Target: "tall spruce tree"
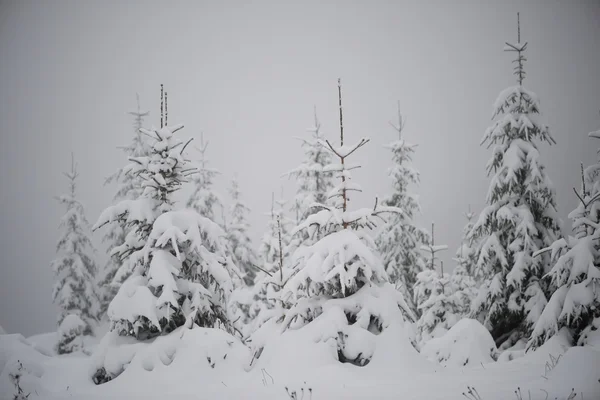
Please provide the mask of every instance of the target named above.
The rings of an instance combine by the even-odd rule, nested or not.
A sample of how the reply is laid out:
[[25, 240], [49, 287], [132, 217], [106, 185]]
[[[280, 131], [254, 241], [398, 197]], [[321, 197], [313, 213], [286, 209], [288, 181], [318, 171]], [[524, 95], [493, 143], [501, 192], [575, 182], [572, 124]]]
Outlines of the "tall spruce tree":
[[257, 272], [256, 268], [257, 262], [257, 258], [250, 238], [248, 233], [249, 227], [247, 220], [247, 214], [251, 211], [242, 200], [241, 193], [237, 177], [235, 175], [232, 180], [229, 192], [232, 200], [229, 219], [226, 229], [227, 239], [232, 252], [234, 262], [240, 271], [245, 285], [252, 286]]
[[53, 302], [60, 308], [57, 321], [59, 337], [56, 349], [59, 354], [68, 353], [82, 349], [83, 345], [82, 336], [93, 334], [93, 327], [97, 321], [100, 311], [98, 292], [94, 282], [97, 271], [97, 266], [93, 258], [95, 251], [89, 235], [89, 224], [86, 218], [82, 204], [76, 198], [76, 190], [78, 174], [74, 159], [72, 154], [71, 171], [64, 174], [69, 181], [69, 193], [58, 197], [58, 201], [66, 207], [66, 212], [61, 221], [60, 226], [64, 231], [57, 244], [57, 257], [51, 264], [55, 277], [55, 282], [53, 290]]
[[555, 143], [547, 126], [543, 125], [539, 117], [539, 100], [535, 94], [523, 87], [526, 43], [521, 43], [519, 26], [518, 42], [514, 44], [506, 43], [505, 51], [517, 53], [515, 72], [518, 84], [502, 91], [494, 104], [493, 125], [486, 130], [482, 142], [494, 147], [492, 157], [487, 165], [488, 174], [493, 174], [486, 201], [486, 205], [472, 229], [470, 239], [478, 244], [476, 273], [482, 282], [477, 298], [473, 301], [471, 315], [481, 321], [489, 329], [499, 348], [509, 347], [518, 340], [529, 335], [546, 302], [544, 282], [540, 281], [549, 262], [547, 255], [532, 257], [535, 252], [548, 246], [560, 236], [560, 223], [556, 210], [555, 192], [542, 164], [536, 142]]
[[[329, 320], [330, 324], [324, 323], [320, 341], [333, 340], [337, 343], [338, 360], [361, 366], [369, 363], [374, 347], [371, 341], [374, 336], [367, 332], [382, 332], [392, 323], [414, 318], [401, 293], [387, 282], [387, 274], [375, 248], [375, 243], [365, 230], [375, 228], [375, 219], [383, 213], [400, 212], [398, 208], [379, 205], [376, 200], [374, 208], [365, 208], [352, 211], [348, 210], [349, 191], [360, 191], [360, 186], [353, 182], [350, 171], [353, 167], [346, 164], [349, 156], [369, 142], [368, 138], [363, 138], [353, 145], [344, 144], [344, 131], [342, 115], [341, 86], [338, 80], [340, 119], [340, 146], [334, 146], [328, 141], [318, 142], [339, 159], [338, 163], [329, 165], [326, 169], [337, 173], [340, 181], [333, 191], [333, 205], [319, 204], [320, 211], [309, 216], [294, 231], [308, 230], [312, 238], [319, 231], [321, 239], [312, 245], [299, 247], [293, 255], [290, 276], [285, 283], [283, 298], [290, 298], [293, 305], [287, 313], [283, 323], [284, 330], [301, 328], [305, 325]], [[377, 313], [378, 309], [385, 309], [386, 313]]]
[[194, 190], [187, 202], [187, 207], [194, 209], [201, 215], [214, 221], [216, 216], [215, 207], [221, 207], [222, 203], [220, 197], [213, 189], [213, 182], [215, 178], [219, 173], [217, 170], [208, 167], [208, 161], [205, 155], [209, 142], [204, 142], [203, 133], [201, 137], [200, 147], [196, 149], [200, 152], [200, 162], [198, 168], [198, 173], [194, 175], [193, 184]]
[[[585, 345], [592, 335], [599, 336], [600, 331], [600, 161], [584, 169], [582, 164], [582, 183], [580, 193], [574, 190], [579, 202], [578, 206], [569, 214], [575, 236], [555, 241], [550, 248], [542, 250], [538, 253], [549, 251], [554, 265], [547, 276], [556, 289], [535, 325], [527, 346], [528, 350], [535, 349], [564, 328], [570, 332], [574, 344]], [[592, 138], [600, 138], [600, 131], [589, 133]]]
[[[109, 257], [100, 275], [101, 303], [101, 314], [105, 315], [108, 306], [116, 294], [120, 285], [129, 275], [131, 271], [117, 276], [117, 272], [121, 266], [120, 261], [115, 257]], [[137, 96], [137, 110], [128, 113], [134, 117], [133, 125], [134, 133], [131, 142], [126, 146], [120, 147], [127, 157], [141, 157], [149, 154], [151, 150], [148, 140], [140, 131], [144, 123], [144, 118], [148, 116], [149, 112], [143, 112], [140, 107], [139, 94]], [[120, 168], [115, 173], [105, 180], [105, 185], [114, 183], [118, 186], [112, 201], [116, 202], [127, 199], [133, 200], [138, 198], [142, 192], [141, 177], [124, 173], [124, 168]], [[109, 253], [117, 246], [121, 245], [125, 242], [126, 230], [122, 225], [116, 224], [112, 224], [103, 237], [103, 242], [107, 244], [107, 250]]]
[[416, 146], [407, 142], [402, 136], [405, 123], [398, 104], [398, 120], [397, 124], [390, 123], [398, 135], [398, 139], [390, 143], [386, 146], [392, 153], [393, 166], [389, 168], [388, 173], [393, 182], [393, 193], [382, 201], [386, 205], [400, 208], [402, 213], [392, 214], [376, 238], [376, 243], [391, 282], [395, 284], [404, 295], [415, 314], [419, 312], [413, 301], [414, 294], [413, 287], [416, 281], [416, 275], [425, 268], [425, 259], [420, 250], [421, 246], [428, 243], [430, 239], [427, 232], [415, 226], [412, 220], [415, 213], [419, 211], [418, 197], [409, 192], [409, 185], [419, 183], [419, 173], [411, 165], [412, 159]]

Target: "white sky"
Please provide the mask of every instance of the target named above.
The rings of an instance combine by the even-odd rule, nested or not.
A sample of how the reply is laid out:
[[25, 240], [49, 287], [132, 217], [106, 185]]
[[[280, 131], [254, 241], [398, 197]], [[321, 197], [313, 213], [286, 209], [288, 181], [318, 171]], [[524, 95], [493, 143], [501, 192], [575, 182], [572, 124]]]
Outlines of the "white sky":
[[567, 213], [577, 204], [571, 188], [579, 185], [579, 162], [593, 163], [599, 144], [587, 139], [587, 132], [600, 128], [600, 81], [597, 70], [600, 63], [600, 3], [577, 1], [484, 2], [472, 0], [415, 2], [271, 2], [125, 1], [55, 1], [0, 2], [0, 215], [0, 324], [8, 331], [29, 335], [54, 329], [55, 310], [51, 303], [52, 274], [49, 265], [54, 256], [59, 219], [64, 212], [52, 197], [68, 190], [62, 172], [70, 167], [70, 151], [75, 151], [82, 179], [79, 193], [92, 223], [111, 200], [115, 188], [102, 187], [103, 179], [126, 162], [115, 146], [128, 143], [132, 132], [129, 111], [135, 108], [135, 93], [139, 92], [143, 108], [151, 110], [153, 124], [159, 124], [159, 84], [164, 83], [169, 95], [169, 122], [186, 124], [182, 136], [199, 138], [201, 130], [211, 143], [207, 154], [212, 166], [224, 173], [216, 188], [225, 195], [230, 178], [237, 172], [247, 205], [253, 210], [250, 220], [256, 245], [265, 226], [272, 190], [278, 193], [283, 183], [286, 196], [293, 196], [293, 183], [279, 177], [300, 162], [302, 152], [294, 136], [303, 135], [312, 122], [313, 105], [317, 106], [325, 134], [338, 139], [337, 78], [343, 79], [345, 133], [349, 142], [367, 135], [372, 140], [353, 160], [364, 167], [353, 175], [365, 192], [353, 199], [353, 206], [371, 206], [375, 195], [385, 195], [391, 186], [385, 174], [391, 155], [381, 146], [397, 137], [387, 122], [395, 118], [397, 99], [407, 119], [405, 138], [419, 144], [415, 164], [423, 176], [419, 190], [423, 212], [419, 222], [426, 227], [436, 220], [436, 242], [451, 246], [444, 258], [449, 270], [451, 254], [459, 244], [467, 203], [479, 212], [484, 202], [489, 182], [484, 169], [491, 152], [478, 144], [490, 122], [492, 105], [500, 90], [514, 83], [510, 54], [502, 51], [505, 41], [516, 41], [516, 12], [521, 11], [523, 41], [529, 41], [526, 86], [539, 95], [543, 114], [558, 144], [541, 147], [542, 158], [557, 188], [559, 211], [568, 229]]

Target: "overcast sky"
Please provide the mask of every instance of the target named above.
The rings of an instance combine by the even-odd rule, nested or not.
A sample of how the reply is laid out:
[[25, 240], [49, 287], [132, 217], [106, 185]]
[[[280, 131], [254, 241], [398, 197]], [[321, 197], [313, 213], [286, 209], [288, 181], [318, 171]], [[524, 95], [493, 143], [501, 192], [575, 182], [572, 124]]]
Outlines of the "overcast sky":
[[[67, 190], [67, 181], [61, 173], [70, 167], [70, 152], [74, 150], [81, 174], [79, 193], [91, 224], [111, 201], [115, 187], [102, 187], [104, 178], [127, 162], [116, 146], [128, 143], [132, 134], [131, 119], [125, 112], [135, 109], [135, 94], [139, 92], [143, 108], [152, 112], [147, 124], [159, 125], [159, 85], [163, 82], [169, 94], [169, 122], [186, 124], [181, 136], [199, 138], [201, 131], [210, 142], [207, 153], [212, 165], [223, 173], [216, 186], [224, 196], [233, 173], [238, 173], [244, 198], [252, 211], [250, 221], [256, 245], [266, 224], [272, 191], [278, 192], [283, 184], [287, 198], [294, 195], [294, 185], [279, 176], [299, 164], [302, 153], [295, 136], [306, 135], [316, 104], [325, 135], [338, 139], [337, 78], [342, 78], [345, 134], [349, 142], [368, 135], [372, 141], [353, 158], [364, 167], [353, 175], [365, 191], [353, 199], [352, 206], [372, 206], [375, 195], [384, 196], [391, 188], [386, 173], [391, 154], [382, 146], [397, 137], [387, 122], [395, 118], [398, 99], [406, 119], [405, 138], [419, 145], [414, 162], [423, 179], [418, 190], [423, 210], [418, 222], [425, 227], [436, 221], [436, 241], [451, 246], [443, 260], [451, 268], [451, 256], [459, 242], [468, 203], [478, 212], [483, 206], [489, 182], [484, 169], [491, 152], [478, 144], [491, 119], [491, 106], [501, 90], [514, 83], [511, 61], [513, 55], [502, 51], [505, 41], [516, 41], [516, 12], [521, 11], [521, 36], [528, 44], [525, 85], [540, 96], [542, 113], [558, 144], [541, 146], [542, 159], [557, 189], [558, 208], [569, 232], [567, 214], [577, 204], [571, 188], [579, 185], [579, 162], [593, 163], [599, 144], [587, 138], [588, 131], [600, 129], [600, 21], [600, 1], [485, 2], [472, 0], [444, 1], [302, 2], [56, 1], [2, 1], [0, 12], [0, 324], [9, 332], [21, 332], [26, 336], [55, 329], [55, 310], [51, 303], [52, 272], [49, 265], [55, 254], [59, 220], [64, 211], [52, 197]], [[104, 259], [100, 233], [95, 233], [99, 259]]]

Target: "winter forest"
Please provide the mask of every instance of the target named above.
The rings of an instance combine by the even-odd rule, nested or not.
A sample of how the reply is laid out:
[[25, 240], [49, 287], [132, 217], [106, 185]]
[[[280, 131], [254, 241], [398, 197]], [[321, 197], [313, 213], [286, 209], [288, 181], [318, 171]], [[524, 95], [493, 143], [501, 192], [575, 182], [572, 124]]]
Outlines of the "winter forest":
[[[261, 210], [248, 203], [266, 177], [246, 178], [243, 162], [232, 167], [223, 160], [231, 148], [219, 145], [218, 133], [188, 127], [178, 105], [185, 87], [170, 88], [169, 79], [144, 82], [146, 97], [134, 91], [127, 97], [129, 125], [121, 126], [119, 142], [108, 143], [118, 161], [102, 182], [85, 175], [100, 166], [67, 141], [60, 143], [70, 156], [56, 160], [63, 172], [43, 206], [57, 211], [55, 251], [44, 267], [53, 276], [44, 301], [56, 308], [52, 332], [29, 336], [0, 327], [0, 399], [39, 399], [315, 399], [568, 399], [600, 399], [600, 161], [563, 153], [575, 179], [556, 185], [547, 165], [556, 161], [543, 155], [577, 135], [600, 154], [600, 114], [586, 116], [597, 124], [592, 129], [557, 135], [546, 119], [545, 100], [536, 94], [534, 73], [528, 69], [536, 43], [526, 36], [528, 24], [537, 14], [514, 12], [503, 23], [511, 34], [503, 43], [489, 43], [507, 80], [482, 72], [498, 94], [495, 98], [457, 98], [464, 113], [447, 122], [448, 132], [471, 124], [470, 103], [489, 103], [488, 124], [475, 127], [480, 136], [470, 138], [487, 163], [466, 160], [468, 168], [483, 173], [487, 189], [465, 199], [458, 226], [450, 226], [447, 218], [432, 220], [422, 208], [421, 175], [416, 163], [427, 140], [404, 107], [409, 98], [376, 105], [392, 111], [386, 131], [360, 132], [353, 122], [361, 111], [350, 73], [330, 80], [313, 103], [304, 104], [305, 126], [284, 131], [289, 147], [262, 142], [263, 153], [250, 156], [268, 163], [272, 153], [301, 155], [291, 168], [268, 164], [279, 178], [269, 182]], [[87, 186], [104, 202], [97, 212], [90, 212], [82, 194]], [[365, 189], [373, 179], [385, 180], [385, 192], [375, 193]], [[444, 199], [452, 194], [440, 189], [432, 202], [446, 214]], [[1, 297], [4, 304], [26, 302], [27, 289], [17, 298]], [[558, 198], [568, 200], [566, 220], [560, 214]], [[452, 191], [459, 191], [468, 177], [456, 176]], [[453, 232], [455, 246], [447, 244], [440, 232]], [[369, 147], [384, 169], [371, 158], [359, 158]], [[2, 265], [2, 274], [8, 276], [16, 265]], [[139, 68], [152, 68], [152, 61], [141, 60]], [[251, 132], [253, 141], [262, 141], [260, 132]], [[102, 124], [106, 114], [89, 123]]]

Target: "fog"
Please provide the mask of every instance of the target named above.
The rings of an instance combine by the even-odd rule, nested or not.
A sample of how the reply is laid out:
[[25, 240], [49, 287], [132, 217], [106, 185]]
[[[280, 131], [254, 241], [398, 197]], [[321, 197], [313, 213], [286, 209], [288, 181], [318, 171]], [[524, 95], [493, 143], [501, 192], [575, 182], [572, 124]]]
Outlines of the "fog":
[[[325, 135], [338, 139], [337, 78], [343, 79], [344, 131], [349, 143], [366, 135], [372, 140], [353, 159], [363, 167], [353, 175], [365, 192], [352, 198], [351, 207], [372, 206], [375, 195], [384, 196], [392, 189], [386, 173], [392, 155], [382, 146], [397, 136], [387, 122], [395, 119], [398, 100], [406, 119], [405, 138], [418, 145], [414, 165], [421, 173], [420, 194], [422, 213], [416, 222], [425, 228], [436, 222], [436, 242], [448, 244], [450, 248], [442, 257], [449, 270], [453, 267], [452, 256], [459, 244], [468, 204], [477, 212], [483, 207], [489, 183], [484, 167], [492, 152], [478, 143], [491, 122], [492, 104], [501, 90], [516, 82], [512, 72], [512, 53], [503, 52], [504, 41], [516, 41], [516, 12], [521, 12], [521, 38], [528, 43], [525, 85], [540, 96], [542, 113], [558, 145], [539, 147], [550, 178], [556, 185], [559, 212], [569, 233], [568, 213], [578, 202], [571, 189], [579, 186], [579, 162], [594, 163], [599, 144], [587, 138], [588, 131], [600, 129], [600, 51], [600, 2], [478, 2], [474, 1], [386, 2], [249, 2], [68, 1], [7, 1], [0, 3], [0, 226], [0, 324], [9, 332], [20, 332], [26, 336], [55, 329], [55, 309], [51, 302], [53, 276], [49, 265], [55, 255], [59, 220], [64, 211], [53, 197], [67, 190], [67, 182], [61, 172], [70, 168], [70, 152], [74, 151], [80, 170], [79, 195], [91, 224], [111, 202], [115, 187], [103, 185], [104, 179], [127, 162], [116, 146], [127, 144], [132, 136], [132, 121], [127, 112], [136, 108], [136, 92], [140, 95], [142, 107], [151, 113], [146, 125], [159, 125], [160, 83], [169, 93], [169, 123], [184, 123], [181, 135], [199, 140], [201, 131], [210, 143], [207, 153], [211, 166], [221, 171], [216, 187], [226, 200], [230, 178], [237, 173], [246, 203], [253, 210], [249, 220], [256, 246], [265, 227], [273, 190], [291, 199], [295, 183], [280, 176], [300, 163], [303, 156], [297, 136], [308, 135], [316, 105]], [[94, 233], [100, 264], [107, 258], [100, 240], [103, 232]]]

